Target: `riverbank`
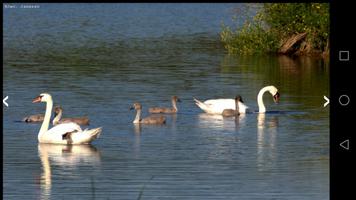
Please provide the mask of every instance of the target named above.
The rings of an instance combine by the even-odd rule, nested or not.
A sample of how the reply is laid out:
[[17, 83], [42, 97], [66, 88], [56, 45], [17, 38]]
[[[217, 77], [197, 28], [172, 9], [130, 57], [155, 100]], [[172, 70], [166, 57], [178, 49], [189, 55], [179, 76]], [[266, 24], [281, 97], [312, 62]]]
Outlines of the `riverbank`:
[[[234, 30], [228, 26], [223, 26], [220, 36], [223, 43], [229, 54], [248, 54], [271, 53], [298, 56], [304, 55], [311, 56], [320, 56], [324, 58], [329, 58], [329, 4], [325, 3], [266, 3], [264, 4], [245, 5], [246, 9], [237, 11], [238, 16], [246, 19], [243, 25]], [[255, 15], [252, 17], [246, 17], [245, 15], [249, 14], [251, 9], [255, 9]]]

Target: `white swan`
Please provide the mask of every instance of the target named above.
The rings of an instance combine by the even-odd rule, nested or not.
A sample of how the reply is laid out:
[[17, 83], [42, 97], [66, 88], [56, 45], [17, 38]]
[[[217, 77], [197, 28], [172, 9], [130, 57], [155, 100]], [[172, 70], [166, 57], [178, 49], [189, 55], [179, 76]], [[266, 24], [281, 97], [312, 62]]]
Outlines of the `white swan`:
[[[232, 109], [234, 110], [236, 105], [235, 103], [235, 99], [213, 99], [202, 102], [194, 98], [195, 101], [197, 106], [207, 113], [212, 114], [222, 114], [223, 110], [226, 109]], [[278, 90], [275, 86], [266, 86], [259, 91], [257, 98], [258, 105], [259, 107], [259, 113], [262, 113], [267, 112], [262, 99], [263, 95], [266, 91], [269, 91], [273, 97], [274, 101], [277, 102], [279, 101], [279, 95], [280, 97]], [[246, 113], [248, 109], [248, 106], [241, 102], [238, 102], [239, 112], [240, 113]]]
[[[199, 107], [204, 111], [209, 114], [222, 114], [225, 109], [228, 109], [235, 110], [236, 106], [236, 102], [235, 99], [215, 99], [207, 100], [203, 102], [200, 101], [195, 98], [194, 97], [195, 104]], [[239, 113], [246, 113], [248, 106], [246, 106], [243, 102], [239, 101], [238, 102]]]
[[42, 93], [32, 101], [33, 103], [42, 102], [46, 102], [46, 110], [44, 120], [41, 126], [40, 130], [38, 134], [38, 141], [41, 143], [69, 144], [88, 144], [98, 137], [102, 131], [101, 127], [93, 129], [87, 130], [89, 129], [82, 130], [78, 124], [72, 123], [68, 123], [60, 124], [48, 130], [53, 104], [52, 98], [50, 94], [46, 93]]

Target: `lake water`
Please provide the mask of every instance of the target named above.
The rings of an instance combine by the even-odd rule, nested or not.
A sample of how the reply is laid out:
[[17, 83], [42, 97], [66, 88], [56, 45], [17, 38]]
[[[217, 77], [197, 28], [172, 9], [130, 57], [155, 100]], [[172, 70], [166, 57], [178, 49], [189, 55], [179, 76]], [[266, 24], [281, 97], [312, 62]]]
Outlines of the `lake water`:
[[[321, 60], [309, 58], [294, 59], [282, 56], [228, 56], [219, 40], [220, 23], [234, 24], [231, 19], [240, 4], [40, 4], [40, 9], [21, 9], [21, 4], [12, 4], [18, 7], [4, 9], [4, 29], [3, 96], [9, 95], [9, 107], [3, 107], [3, 199], [247, 199], [329, 199], [329, 107], [323, 108], [323, 95], [329, 96], [329, 64]], [[45, 103], [31, 104], [32, 99], [44, 91], [53, 95], [54, 103], [63, 107], [65, 116], [70, 117], [88, 115], [91, 121], [90, 128], [103, 127], [102, 136], [90, 145], [67, 146], [63, 145], [38, 144], [37, 135], [41, 124], [30, 124], [15, 122], [30, 114], [45, 113]], [[239, 93], [247, 105], [254, 110], [258, 108], [256, 98], [258, 91], [267, 84], [276, 86], [281, 94], [280, 104], [274, 104], [272, 97], [266, 92], [263, 99], [268, 110], [288, 112], [271, 114], [245, 114], [236, 119], [204, 114], [194, 103], [193, 96], [201, 100], [216, 98], [232, 98]], [[167, 124], [160, 126], [151, 125], [135, 126], [131, 123], [136, 113], [128, 108], [135, 102], [141, 102], [145, 116], [150, 106], [170, 106], [171, 95], [178, 95], [183, 102], [178, 103], [179, 114], [167, 116]]]

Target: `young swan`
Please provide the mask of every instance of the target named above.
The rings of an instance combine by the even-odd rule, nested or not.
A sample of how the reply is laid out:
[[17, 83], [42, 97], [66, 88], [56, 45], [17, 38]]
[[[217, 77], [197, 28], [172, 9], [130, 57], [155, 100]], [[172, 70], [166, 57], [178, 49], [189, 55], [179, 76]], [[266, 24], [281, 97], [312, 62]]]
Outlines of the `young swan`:
[[239, 108], [239, 102], [243, 103], [242, 97], [239, 95], [238, 94], [235, 98], [235, 110], [233, 109], [224, 109], [222, 113], [223, 116], [226, 117], [238, 116], [240, 115]]
[[132, 107], [129, 109], [131, 110], [135, 109], [137, 112], [136, 116], [133, 122], [135, 124], [165, 124], [166, 120], [164, 116], [149, 116], [142, 119], [141, 118], [142, 107], [141, 104], [137, 103], [134, 103]]
[[37, 114], [35, 115], [31, 115], [26, 117], [22, 119], [23, 122], [30, 123], [42, 122], [44, 119], [44, 114]]
[[176, 102], [181, 102], [179, 98], [176, 96], [172, 96], [171, 100], [172, 104], [172, 108], [158, 107], [149, 108], [149, 112], [152, 113], [161, 113], [170, 114], [177, 113], [178, 110]]
[[53, 126], [54, 125], [65, 123], [73, 122], [79, 125], [89, 125], [89, 121], [88, 117], [69, 118], [63, 118], [61, 119], [63, 111], [63, 110], [60, 106], [56, 106], [54, 110], [55, 114], [55, 116], [52, 122]]

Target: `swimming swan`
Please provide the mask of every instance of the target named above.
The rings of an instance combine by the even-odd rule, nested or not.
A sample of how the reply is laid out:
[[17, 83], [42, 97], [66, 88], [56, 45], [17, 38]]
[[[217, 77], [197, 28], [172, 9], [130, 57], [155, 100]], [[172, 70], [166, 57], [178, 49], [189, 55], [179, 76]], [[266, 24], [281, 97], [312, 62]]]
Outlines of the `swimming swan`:
[[[236, 106], [235, 101], [235, 99], [215, 99], [207, 100], [203, 102], [200, 101], [195, 98], [194, 97], [195, 104], [199, 107], [204, 111], [209, 114], [222, 114], [222, 112], [226, 109], [230, 109], [235, 110]], [[243, 102], [239, 101], [238, 104], [239, 109], [239, 113], [246, 113], [248, 106], [246, 106]]]
[[61, 124], [64, 123], [73, 122], [79, 125], [89, 125], [89, 121], [88, 117], [84, 117], [70, 118], [61, 118], [62, 116], [63, 110], [60, 106], [56, 106], [54, 110], [55, 114], [55, 116], [52, 122], [53, 125]]
[[242, 97], [239, 95], [238, 94], [235, 98], [235, 110], [233, 109], [224, 109], [222, 113], [222, 114], [224, 117], [228, 117], [239, 116], [240, 114], [239, 109], [239, 105], [238, 107], [239, 102], [243, 103]]
[[153, 116], [153, 115], [146, 117], [142, 119], [141, 118], [142, 107], [141, 104], [137, 103], [134, 103], [132, 107], [130, 107], [130, 111], [131, 110], [135, 109], [137, 112], [136, 116], [133, 122], [135, 124], [165, 124], [166, 120], [164, 116]]
[[152, 113], [161, 113], [170, 114], [177, 113], [178, 110], [177, 106], [177, 102], [181, 102], [179, 98], [176, 96], [172, 96], [171, 100], [172, 106], [172, 108], [158, 107], [149, 108], [149, 112]]
[[[226, 109], [235, 109], [235, 99], [213, 99], [202, 102], [194, 98], [195, 101], [197, 106], [207, 113], [214, 114], [222, 114], [223, 110]], [[270, 92], [275, 102], [278, 102], [279, 100], [280, 95], [277, 88], [274, 86], [266, 86], [259, 91], [257, 98], [257, 100], [259, 108], [259, 113], [265, 113], [266, 109], [264, 105], [262, 97], [265, 92]], [[248, 108], [246, 105], [241, 102], [240, 101], [238, 105], [239, 107], [239, 113], [246, 113], [246, 112]]]
[[33, 123], [42, 122], [44, 118], [44, 114], [34, 114], [36, 115], [31, 115], [26, 117], [21, 120], [24, 122], [29, 123]]
[[53, 105], [53, 101], [51, 95], [47, 93], [42, 93], [32, 101], [33, 103], [42, 102], [46, 102], [46, 110], [44, 120], [41, 126], [40, 130], [38, 134], [38, 141], [41, 143], [69, 144], [88, 144], [94, 140], [94, 139], [98, 138], [101, 133], [102, 129], [101, 127], [93, 129], [86, 129], [83, 131], [78, 124], [72, 123], [74, 122], [68, 123], [60, 124], [48, 130], [49, 127], [51, 114]]

